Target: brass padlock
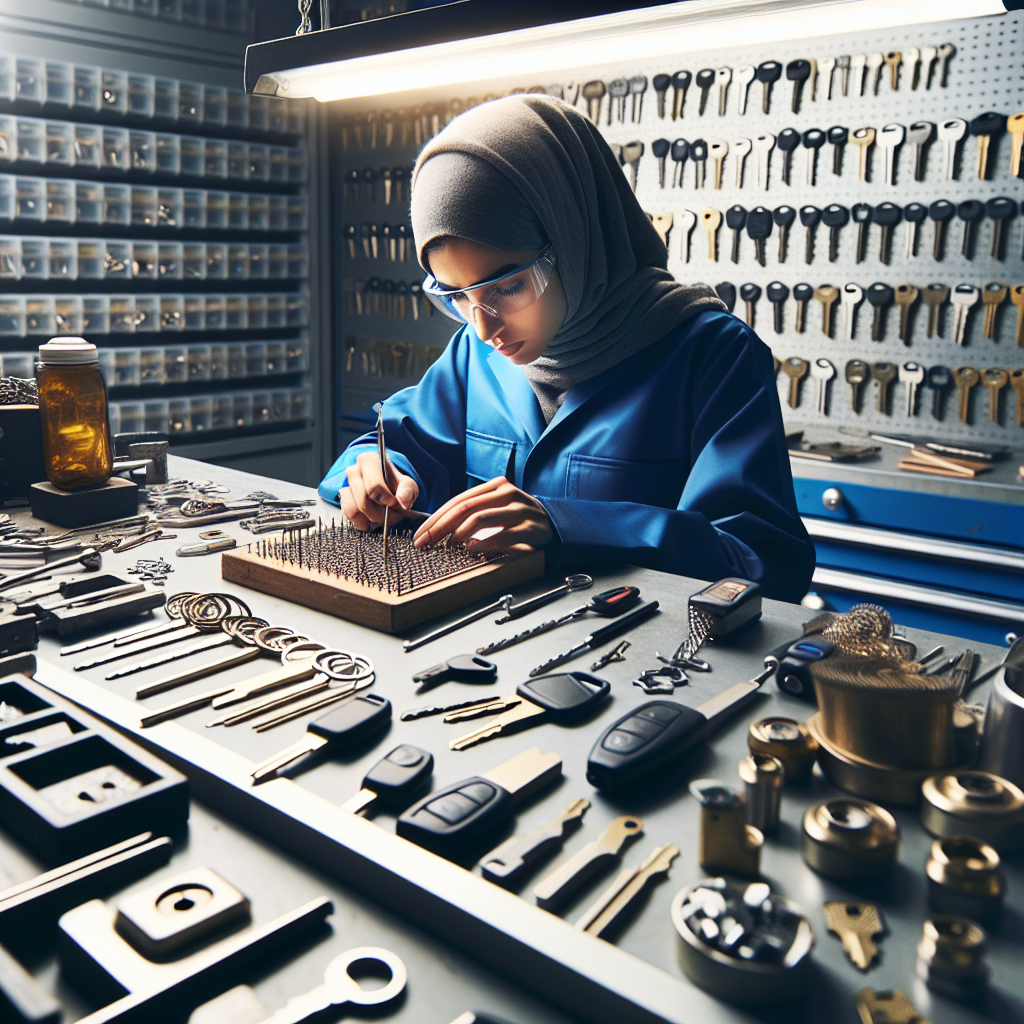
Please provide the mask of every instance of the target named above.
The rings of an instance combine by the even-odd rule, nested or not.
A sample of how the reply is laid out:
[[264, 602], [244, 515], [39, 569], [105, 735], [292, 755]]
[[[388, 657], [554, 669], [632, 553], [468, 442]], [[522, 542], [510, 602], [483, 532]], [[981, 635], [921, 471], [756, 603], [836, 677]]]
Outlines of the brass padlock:
[[745, 798], [717, 780], [703, 779], [691, 782], [689, 790], [702, 805], [699, 861], [702, 867], [712, 873], [750, 877], [759, 875], [761, 849], [764, 842], [763, 834], [747, 822], [747, 810]]

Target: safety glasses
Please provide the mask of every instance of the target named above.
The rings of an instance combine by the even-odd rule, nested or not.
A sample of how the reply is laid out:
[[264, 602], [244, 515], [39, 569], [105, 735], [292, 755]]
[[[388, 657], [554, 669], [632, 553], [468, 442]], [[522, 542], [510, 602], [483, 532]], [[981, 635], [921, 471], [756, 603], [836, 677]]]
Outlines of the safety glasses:
[[460, 323], [469, 323], [474, 309], [479, 308], [491, 316], [502, 319], [531, 305], [544, 293], [549, 283], [557, 260], [550, 244], [542, 249], [531, 261], [508, 273], [461, 290], [450, 289], [439, 284], [433, 276], [427, 275], [422, 290], [441, 312]]

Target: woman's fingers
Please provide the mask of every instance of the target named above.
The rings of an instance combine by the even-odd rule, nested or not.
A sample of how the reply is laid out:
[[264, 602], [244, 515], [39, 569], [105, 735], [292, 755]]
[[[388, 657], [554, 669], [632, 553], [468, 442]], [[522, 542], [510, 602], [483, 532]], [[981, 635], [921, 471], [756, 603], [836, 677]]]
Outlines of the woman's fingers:
[[430, 543], [437, 543], [452, 532], [471, 515], [482, 507], [494, 507], [507, 503], [509, 497], [500, 486], [490, 486], [499, 483], [516, 492], [502, 477], [497, 480], [475, 487], [451, 499], [431, 516], [417, 531], [414, 537], [414, 546], [421, 547]]
[[339, 502], [342, 513], [352, 524], [355, 528], [364, 531], [371, 529], [374, 524], [360, 511], [353, 496], [350, 483], [348, 487], [343, 487], [339, 493]]
[[397, 494], [385, 482], [381, 472], [379, 458], [376, 453], [363, 453], [347, 471], [348, 487], [342, 489], [341, 495], [348, 494], [352, 501], [352, 510], [365, 522], [365, 526], [360, 524], [355, 515], [349, 515], [343, 502], [342, 507], [349, 519], [360, 529], [368, 529], [383, 522], [383, 507], [386, 503], [391, 509], [391, 518], [394, 522], [403, 517], [402, 511], [412, 507], [419, 493], [415, 480], [399, 472], [389, 462], [389, 469]]

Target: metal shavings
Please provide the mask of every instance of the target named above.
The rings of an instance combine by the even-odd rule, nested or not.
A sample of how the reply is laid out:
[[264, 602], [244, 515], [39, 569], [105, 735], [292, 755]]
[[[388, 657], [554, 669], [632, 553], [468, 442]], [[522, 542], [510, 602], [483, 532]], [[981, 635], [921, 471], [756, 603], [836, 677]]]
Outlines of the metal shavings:
[[174, 567], [161, 556], [156, 560], [139, 560], [131, 567], [126, 570], [127, 574], [137, 575], [142, 582], [152, 582], [154, 586], [164, 587], [168, 575], [174, 571]]
[[0, 377], [0, 405], [39, 405], [37, 382], [33, 379], [27, 379], [11, 377]]
[[857, 604], [847, 612], [837, 616], [820, 632], [823, 638], [844, 653], [865, 658], [870, 658], [899, 663], [905, 663], [913, 660], [904, 644], [893, 637], [893, 625], [890, 615], [880, 606], [869, 604]]
[[358, 531], [346, 519], [341, 526], [332, 519], [328, 524], [319, 519], [316, 529], [288, 531], [278, 538], [256, 542], [249, 548], [258, 558], [278, 562], [356, 583], [391, 594], [401, 595], [458, 575], [491, 562], [505, 560], [510, 556], [505, 552], [470, 553], [463, 545], [447, 540], [435, 546], [418, 549], [414, 547], [411, 533], [393, 533], [388, 539], [388, 557], [385, 565], [382, 533]]

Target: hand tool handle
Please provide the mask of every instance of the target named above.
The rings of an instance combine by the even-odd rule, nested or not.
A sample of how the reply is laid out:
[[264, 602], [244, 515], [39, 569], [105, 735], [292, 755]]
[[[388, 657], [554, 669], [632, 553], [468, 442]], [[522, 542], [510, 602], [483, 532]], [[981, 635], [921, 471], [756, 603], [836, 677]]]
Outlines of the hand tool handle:
[[584, 640], [584, 644], [592, 648], [598, 646], [611, 639], [629, 630], [652, 615], [659, 609], [659, 602], [655, 600], [639, 607], [618, 619], [596, 630]]

